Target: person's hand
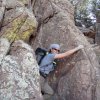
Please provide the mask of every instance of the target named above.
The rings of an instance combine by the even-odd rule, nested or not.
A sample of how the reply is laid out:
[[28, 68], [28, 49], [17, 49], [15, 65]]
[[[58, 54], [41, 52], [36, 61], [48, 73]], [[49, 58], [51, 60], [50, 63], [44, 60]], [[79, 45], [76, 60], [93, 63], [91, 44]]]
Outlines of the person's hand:
[[76, 50], [79, 50], [84, 48], [84, 46], [82, 45], [78, 45], [80, 46], [76, 47]]

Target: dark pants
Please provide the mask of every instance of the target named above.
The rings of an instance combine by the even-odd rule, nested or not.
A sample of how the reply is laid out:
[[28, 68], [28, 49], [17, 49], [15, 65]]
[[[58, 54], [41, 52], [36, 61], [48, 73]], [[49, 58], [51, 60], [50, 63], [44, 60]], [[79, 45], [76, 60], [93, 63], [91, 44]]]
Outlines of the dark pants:
[[40, 76], [40, 80], [41, 90], [42, 92], [48, 94], [53, 95], [53, 90], [50, 86], [47, 81], [44, 77]]
[[48, 83], [47, 79], [44, 77], [48, 77], [42, 73], [42, 75], [40, 72], [40, 80], [41, 90], [43, 94], [44, 100], [51, 97], [54, 93], [53, 89], [51, 87]]

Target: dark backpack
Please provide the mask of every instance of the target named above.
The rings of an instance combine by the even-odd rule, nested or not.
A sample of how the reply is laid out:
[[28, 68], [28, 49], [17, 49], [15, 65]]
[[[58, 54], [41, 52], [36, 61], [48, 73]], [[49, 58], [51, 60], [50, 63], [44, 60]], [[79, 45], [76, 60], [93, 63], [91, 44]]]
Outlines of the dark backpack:
[[[45, 56], [49, 53], [46, 49], [40, 48], [38, 47], [35, 51], [36, 59], [39, 66], [41, 63], [41, 62]], [[54, 60], [53, 65], [54, 69], [56, 66], [56, 60]]]
[[43, 49], [38, 47], [35, 52], [37, 62], [40, 66], [40, 64], [42, 60], [47, 54], [48, 53], [47, 50]]

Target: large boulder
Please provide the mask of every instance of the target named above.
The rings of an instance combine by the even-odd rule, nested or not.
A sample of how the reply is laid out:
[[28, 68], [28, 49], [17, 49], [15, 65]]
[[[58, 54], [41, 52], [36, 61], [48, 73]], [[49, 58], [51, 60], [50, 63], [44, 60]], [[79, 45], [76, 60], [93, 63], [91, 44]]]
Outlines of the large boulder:
[[1, 4], [1, 8], [2, 8], [0, 13], [2, 14], [0, 19], [1, 23], [0, 21], [2, 28], [1, 26], [0, 33], [0, 37], [8, 38], [10, 41], [11, 42], [15, 41], [16, 40], [20, 40], [20, 39], [25, 41], [28, 42], [31, 35], [33, 34], [34, 37], [35, 33], [34, 33], [36, 29], [38, 24], [37, 23], [36, 18], [34, 16], [33, 12], [29, 9], [28, 4], [29, 6], [29, 1], [27, 0], [22, 0], [24, 1], [18, 0], [5, 0], [2, 2], [0, 2]]
[[[0, 60], [1, 60], [0, 65], [0, 100], [43, 100], [41, 93], [41, 91], [39, 81], [39, 72], [37, 63], [35, 59], [34, 52], [31, 47], [27, 44], [20, 40], [15, 42], [11, 45], [10, 45], [10, 44], [7, 39], [0, 39]], [[11, 46], [11, 48], [9, 47]], [[9, 50], [10, 48], [10, 52]], [[3, 54], [3, 58], [2, 56]], [[1, 59], [2, 58], [2, 61]]]
[[100, 66], [97, 60], [97, 58], [92, 48], [84, 36], [74, 24], [74, 16], [73, 18], [74, 13], [74, 9], [70, 3], [66, 0], [37, 0], [35, 3], [34, 8], [34, 12], [37, 19], [39, 23], [38, 32], [38, 34], [35, 40], [35, 41], [32, 42], [33, 48], [37, 48], [38, 46], [46, 48], [52, 43], [59, 43], [61, 47], [61, 51], [69, 50], [81, 44], [84, 45], [85, 48], [79, 52], [72, 56], [68, 58], [62, 59], [64, 60], [59, 61], [59, 65], [56, 69], [51, 75], [50, 73], [49, 79], [48, 77], [49, 82], [54, 90], [55, 93], [53, 99], [56, 100], [100, 100], [100, 94], [99, 96], [100, 88]]

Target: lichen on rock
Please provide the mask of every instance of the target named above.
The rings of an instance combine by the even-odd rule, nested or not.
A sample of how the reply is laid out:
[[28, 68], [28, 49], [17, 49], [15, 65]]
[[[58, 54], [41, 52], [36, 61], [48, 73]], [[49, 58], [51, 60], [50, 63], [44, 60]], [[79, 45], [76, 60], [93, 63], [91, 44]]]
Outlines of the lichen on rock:
[[[6, 15], [3, 20], [2, 26], [3, 26], [1, 29], [0, 36], [6, 38], [8, 38], [10, 42], [12, 42], [16, 40], [20, 40], [20, 39], [25, 41], [28, 42], [30, 37], [32, 34], [34, 35], [38, 24], [35, 17], [34, 16], [33, 12], [28, 9], [28, 8], [24, 6], [19, 6], [21, 7], [11, 8], [13, 9], [8, 8], [6, 8], [10, 10], [5, 11], [7, 10], [5, 10], [4, 14]], [[11, 1], [6, 1], [9, 2]]]
[[[1, 50], [0, 52], [2, 53], [3, 57], [0, 64], [0, 99], [3, 100], [19, 100], [20, 97], [20, 100], [43, 100], [41, 93], [41, 91], [39, 81], [39, 68], [37, 62], [36, 63], [34, 52], [32, 48], [27, 44], [23, 41], [22, 40], [16, 41], [12, 44], [10, 46], [10, 42], [7, 41], [9, 40], [4, 39], [0, 39], [0, 46]], [[7, 53], [9, 50], [9, 56]], [[1, 55], [0, 58], [1, 60]]]

